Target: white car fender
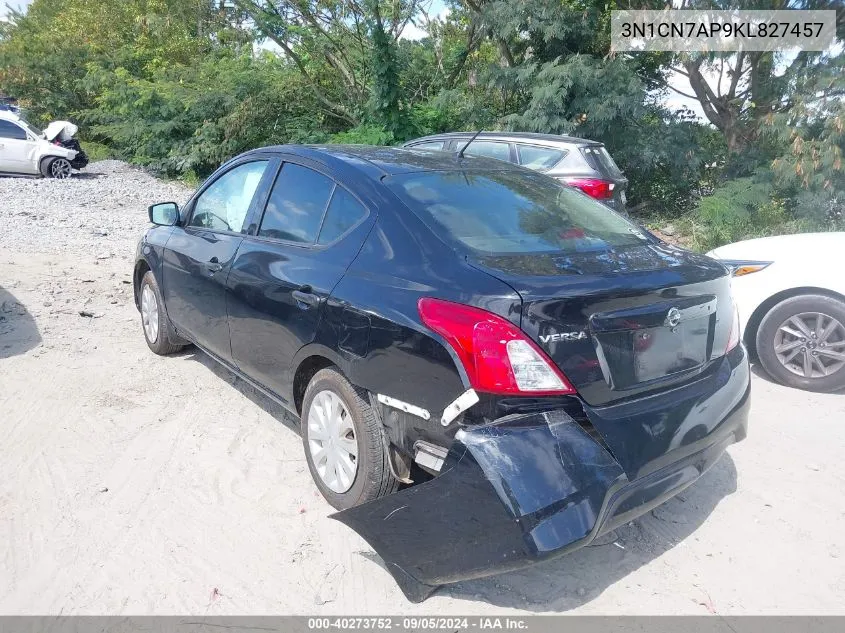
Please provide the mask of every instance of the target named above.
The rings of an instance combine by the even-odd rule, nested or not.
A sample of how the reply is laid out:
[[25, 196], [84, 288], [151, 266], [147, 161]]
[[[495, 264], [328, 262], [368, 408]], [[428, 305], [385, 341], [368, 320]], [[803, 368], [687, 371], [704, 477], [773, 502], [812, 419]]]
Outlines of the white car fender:
[[833, 233], [789, 235], [739, 242], [718, 248], [707, 254], [718, 259], [773, 262], [762, 270], [738, 277], [732, 277], [733, 296], [739, 312], [741, 330], [743, 337], [749, 321], [761, 305], [780, 294], [785, 297], [805, 289], [815, 289], [845, 298], [845, 277], [842, 264], [845, 259], [845, 233]]
[[56, 145], [45, 140], [40, 140], [34, 150], [36, 164], [40, 165], [42, 160], [47, 157], [58, 157], [65, 158], [68, 160], [72, 160], [77, 156], [77, 151], [68, 149], [58, 145]]

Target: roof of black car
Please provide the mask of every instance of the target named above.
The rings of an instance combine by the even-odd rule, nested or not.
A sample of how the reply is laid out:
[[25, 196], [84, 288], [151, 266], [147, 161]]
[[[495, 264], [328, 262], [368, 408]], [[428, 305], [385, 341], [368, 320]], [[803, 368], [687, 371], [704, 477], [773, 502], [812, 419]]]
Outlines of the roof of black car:
[[[478, 133], [477, 139], [511, 139], [529, 141], [559, 142], [587, 145], [600, 145], [600, 142], [588, 139], [563, 135], [550, 134], [526, 132], [491, 131]], [[410, 143], [414, 143], [427, 140], [461, 138], [467, 138], [472, 137], [476, 132], [452, 132], [435, 134], [408, 141]]]
[[253, 152], [272, 151], [287, 153], [321, 162], [331, 167], [342, 163], [366, 172], [372, 177], [377, 179], [385, 175], [426, 171], [463, 170], [471, 169], [490, 170], [509, 170], [522, 168], [503, 161], [482, 157], [465, 156], [461, 159], [456, 158], [455, 154], [439, 151], [392, 147], [361, 145], [280, 145], [253, 150]]

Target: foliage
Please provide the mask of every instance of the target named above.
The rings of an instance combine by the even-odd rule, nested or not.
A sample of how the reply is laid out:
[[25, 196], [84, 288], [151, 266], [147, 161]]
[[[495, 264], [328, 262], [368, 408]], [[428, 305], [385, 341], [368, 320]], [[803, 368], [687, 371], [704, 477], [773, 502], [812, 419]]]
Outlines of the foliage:
[[[654, 217], [690, 229], [695, 247], [709, 248], [730, 240], [782, 231], [843, 228], [845, 205], [845, 172], [841, 161], [845, 142], [845, 56], [841, 46], [825, 53], [672, 54], [662, 53], [612, 54], [609, 37], [610, 11], [619, 4], [602, 0], [448, 0], [449, 13], [432, 17], [424, 0], [34, 0], [25, 14], [13, 13], [10, 22], [0, 22], [0, 92], [18, 96], [39, 125], [56, 118], [76, 118], [91, 156], [116, 156], [170, 174], [199, 180], [231, 156], [249, 148], [274, 143], [344, 143], [393, 144], [425, 134], [454, 130], [505, 129], [570, 134], [603, 141], [629, 179], [630, 212], [642, 222]], [[668, 110], [664, 97], [678, 91], [677, 76], [687, 78], [687, 96], [697, 100], [708, 121], [704, 123], [686, 110]], [[755, 8], [827, 8], [840, 0], [754, 0]], [[710, 8], [749, 7], [735, 0], [701, 0]], [[625, 8], [662, 8], [658, 0], [629, 0]], [[420, 40], [404, 38], [412, 24], [425, 32]]]
[[390, 145], [394, 140], [394, 137], [392, 133], [380, 126], [375, 124], [363, 124], [345, 131], [337, 133], [331, 136], [330, 142], [340, 144]]

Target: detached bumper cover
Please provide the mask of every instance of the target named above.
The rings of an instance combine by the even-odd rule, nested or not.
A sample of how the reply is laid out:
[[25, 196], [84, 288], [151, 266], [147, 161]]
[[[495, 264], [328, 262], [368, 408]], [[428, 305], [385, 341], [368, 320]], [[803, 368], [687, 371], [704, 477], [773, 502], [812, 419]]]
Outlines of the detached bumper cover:
[[[742, 362], [729, 372], [731, 379], [695, 398], [699, 405], [686, 411], [685, 417], [700, 421], [699, 414], [706, 410], [712, 418], [705, 428], [695, 424], [693, 434], [678, 426], [685, 439], [672, 446], [662, 446], [665, 453], [633, 468], [632, 456], [626, 453], [620, 461], [595, 440], [568, 413], [557, 411], [510, 416], [487, 426], [466, 428], [459, 431], [437, 479], [332, 515], [359, 533], [377, 551], [409, 600], [419, 602], [441, 585], [501, 573], [561, 555], [588, 544], [598, 536], [650, 510], [690, 485], [717, 461], [728, 445], [745, 437], [749, 404], [748, 367], [743, 355]], [[587, 411], [600, 431], [599, 413]], [[636, 415], [626, 423], [637, 425]]]

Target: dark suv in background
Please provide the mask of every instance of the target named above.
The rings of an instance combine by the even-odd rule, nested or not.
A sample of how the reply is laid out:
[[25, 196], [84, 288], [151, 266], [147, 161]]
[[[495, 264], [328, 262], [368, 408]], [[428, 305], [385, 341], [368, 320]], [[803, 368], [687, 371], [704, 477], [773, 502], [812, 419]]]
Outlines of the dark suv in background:
[[[615, 163], [604, 145], [598, 141], [560, 135], [512, 132], [481, 132], [463, 152], [468, 156], [481, 156], [502, 160], [544, 173], [578, 189], [620, 212], [625, 212], [627, 200], [626, 195], [628, 180]], [[407, 142], [402, 147], [453, 152], [460, 150], [475, 134], [471, 132], [457, 132], [429, 136]]]

